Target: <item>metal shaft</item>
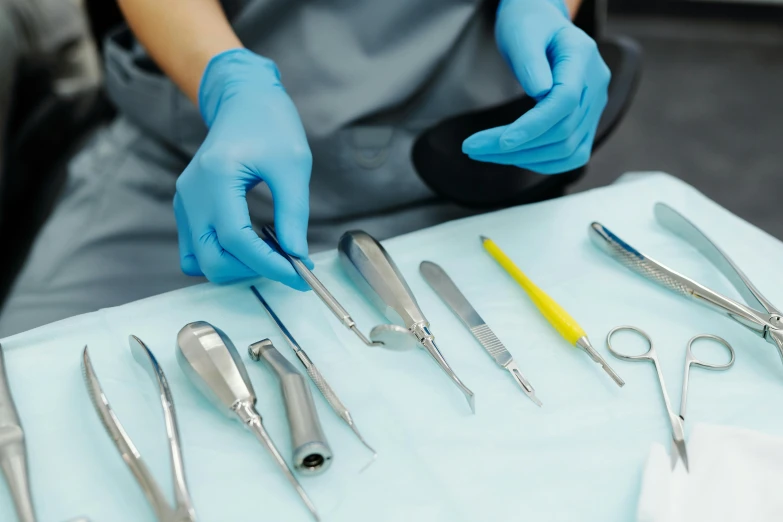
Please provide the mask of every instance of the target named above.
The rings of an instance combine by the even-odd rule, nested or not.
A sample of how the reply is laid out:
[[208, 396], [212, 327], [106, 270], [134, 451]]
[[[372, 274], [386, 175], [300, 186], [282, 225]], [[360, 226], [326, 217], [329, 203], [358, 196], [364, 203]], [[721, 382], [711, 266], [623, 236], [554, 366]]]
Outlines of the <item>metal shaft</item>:
[[624, 386], [625, 382], [608, 364], [605, 360], [594, 348], [587, 337], [582, 337], [576, 341], [576, 346], [584, 351], [597, 363], [601, 365], [606, 372], [614, 381], [620, 387]]
[[232, 341], [224, 332], [208, 323], [198, 320], [183, 327], [177, 335], [177, 357], [181, 368], [191, 381], [220, 411], [229, 416], [235, 416], [251, 429], [273, 456], [279, 466], [317, 520], [318, 518], [313, 505], [277, 450], [263, 427], [259, 413], [255, 409], [256, 395], [244, 364]]
[[321, 520], [314, 505], [288, 466], [266, 431], [263, 425], [261, 417], [252, 405], [243, 402], [235, 411], [238, 416], [269, 452], [279, 467], [290, 483], [296, 490], [302, 500], [317, 522]]
[[272, 227], [267, 225], [263, 227], [262, 231], [274, 244], [277, 249], [292, 265], [295, 270], [306, 282], [320, 299], [335, 316], [338, 320], [357, 335], [363, 343], [369, 346], [373, 346], [377, 344], [369, 340], [358, 328], [355, 322], [350, 315], [308, 267], [298, 258], [289, 254], [283, 250]]
[[[348, 409], [341, 401], [312, 361], [280, 319], [255, 286], [251, 286], [251, 289], [270, 317], [277, 326], [301, 363], [314, 384], [335, 413], [350, 427], [360, 440], [373, 454], [373, 458], [377, 458], [377, 453], [367, 442], [359, 432]], [[252, 345], [250, 356], [257, 360], [257, 356], [253, 352]]]
[[415, 331], [414, 333], [424, 348], [456, 385], [464, 395], [473, 413], [475, 414], [475, 400], [474, 393], [462, 382], [449, 365], [441, 353], [434, 341], [433, 337], [427, 330], [425, 336]]

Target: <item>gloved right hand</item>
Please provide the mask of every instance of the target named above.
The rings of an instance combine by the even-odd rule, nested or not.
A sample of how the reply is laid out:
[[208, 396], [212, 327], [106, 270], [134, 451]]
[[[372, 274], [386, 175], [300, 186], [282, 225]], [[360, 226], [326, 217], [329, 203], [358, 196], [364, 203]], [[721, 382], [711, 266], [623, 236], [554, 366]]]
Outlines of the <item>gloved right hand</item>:
[[280, 82], [279, 71], [274, 63], [245, 49], [233, 49], [212, 57], [203, 75], [199, 91], [199, 108], [209, 130], [207, 137], [188, 166], [177, 181], [174, 208], [178, 231], [181, 268], [187, 275], [204, 275], [212, 282], [227, 282], [261, 275], [301, 290], [308, 288], [288, 261], [257, 236], [251, 225], [246, 197], [248, 191], [262, 181], [267, 183], [273, 195], [275, 230], [284, 251], [304, 259], [309, 265], [306, 235], [309, 212], [309, 183], [312, 159], [304, 130], [296, 109]]

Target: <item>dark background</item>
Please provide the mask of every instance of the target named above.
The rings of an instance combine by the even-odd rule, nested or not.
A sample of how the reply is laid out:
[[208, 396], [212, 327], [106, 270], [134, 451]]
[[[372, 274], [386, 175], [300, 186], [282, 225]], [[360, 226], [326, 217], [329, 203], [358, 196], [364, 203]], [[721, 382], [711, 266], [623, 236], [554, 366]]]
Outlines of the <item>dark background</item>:
[[607, 184], [626, 171], [651, 170], [665, 171], [686, 181], [723, 206], [778, 238], [783, 240], [783, 3], [709, 3], [698, 1], [610, 0], [606, 32], [631, 36], [642, 45], [644, 53], [642, 74], [638, 92], [628, 113], [614, 134], [593, 157], [588, 173], [571, 191], [583, 190]]

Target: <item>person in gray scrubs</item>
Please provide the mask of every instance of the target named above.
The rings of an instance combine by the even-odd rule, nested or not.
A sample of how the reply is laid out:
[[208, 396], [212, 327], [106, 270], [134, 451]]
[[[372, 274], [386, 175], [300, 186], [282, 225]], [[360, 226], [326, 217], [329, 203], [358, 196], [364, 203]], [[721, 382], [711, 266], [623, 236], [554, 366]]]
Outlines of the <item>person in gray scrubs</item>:
[[259, 225], [273, 222], [284, 250], [306, 259], [312, 251], [334, 247], [341, 232], [359, 227], [381, 239], [467, 215], [471, 211], [437, 200], [418, 177], [409, 159], [412, 142], [421, 131], [452, 115], [504, 102], [525, 92], [539, 103], [509, 126], [485, 130], [465, 140], [463, 151], [475, 160], [514, 165], [552, 175], [587, 163], [599, 117], [605, 105], [610, 74], [593, 41], [570, 22], [580, 0], [324, 0], [319, 2], [290, 0], [177, 0], [119, 0], [132, 32], [115, 33], [106, 46], [107, 90], [122, 114], [71, 162], [67, 191], [41, 234], [0, 318], [0, 336], [80, 313], [119, 304], [209, 279], [221, 283], [261, 275], [304, 290], [304, 283], [285, 260], [255, 234]]

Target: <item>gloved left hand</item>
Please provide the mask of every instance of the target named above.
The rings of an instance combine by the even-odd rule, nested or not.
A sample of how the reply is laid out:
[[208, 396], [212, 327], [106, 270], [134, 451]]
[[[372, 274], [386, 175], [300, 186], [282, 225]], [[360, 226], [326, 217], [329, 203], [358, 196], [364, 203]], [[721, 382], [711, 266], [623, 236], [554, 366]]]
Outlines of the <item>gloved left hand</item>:
[[572, 23], [563, 0], [503, 0], [498, 9], [496, 28], [496, 39], [501, 52], [509, 63], [526, 93], [537, 100], [536, 106], [509, 125], [486, 130], [473, 135], [463, 142], [463, 152], [475, 160], [522, 167], [542, 174], [554, 174], [573, 170], [586, 164], [591, 154], [593, 142], [600, 118], [607, 101], [608, 85], [612, 75], [600, 55], [595, 41]]

